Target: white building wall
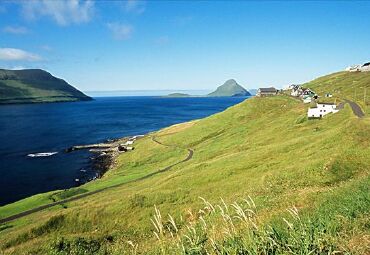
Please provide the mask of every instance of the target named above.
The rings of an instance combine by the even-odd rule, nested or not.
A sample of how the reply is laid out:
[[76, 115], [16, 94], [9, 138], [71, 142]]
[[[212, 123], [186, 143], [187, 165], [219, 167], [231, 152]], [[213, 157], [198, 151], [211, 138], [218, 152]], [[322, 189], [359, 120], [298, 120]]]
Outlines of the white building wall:
[[291, 92], [291, 96], [298, 97], [299, 93], [298, 90], [293, 91]]
[[324, 116], [330, 113], [335, 113], [339, 111], [339, 110], [336, 109], [336, 105], [326, 104], [317, 104], [317, 107], [315, 108], [309, 108], [308, 111], [307, 116], [310, 117], [319, 118]]
[[366, 65], [368, 66], [362, 66], [361, 69], [362, 72], [366, 72], [370, 71], [370, 65]]
[[350, 66], [345, 69], [347, 71], [352, 72], [356, 72], [360, 71], [361, 72], [365, 72], [370, 71], [370, 67], [369, 65], [365, 66], [361, 65], [352, 65], [354, 66]]

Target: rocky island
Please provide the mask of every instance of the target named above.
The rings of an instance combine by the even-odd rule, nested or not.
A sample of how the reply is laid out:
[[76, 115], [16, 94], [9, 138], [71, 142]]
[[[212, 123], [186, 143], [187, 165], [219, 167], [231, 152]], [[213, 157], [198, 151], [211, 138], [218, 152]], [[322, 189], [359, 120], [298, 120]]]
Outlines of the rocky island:
[[245, 88], [240, 85], [233, 79], [228, 79], [223, 85], [219, 86], [216, 90], [212, 92], [207, 95], [200, 95], [196, 96], [183, 93], [172, 93], [164, 97], [227, 97], [248, 96], [252, 96], [252, 94], [245, 89]]
[[244, 96], [251, 96], [251, 94], [244, 88], [240, 85], [233, 79], [228, 79], [224, 84], [220, 86], [213, 92], [209, 94], [208, 95], [208, 96], [213, 97], [225, 97]]
[[183, 97], [192, 97], [192, 95], [184, 93], [170, 93], [172, 94], [168, 94], [168, 95], [164, 97], [174, 97], [178, 98]]

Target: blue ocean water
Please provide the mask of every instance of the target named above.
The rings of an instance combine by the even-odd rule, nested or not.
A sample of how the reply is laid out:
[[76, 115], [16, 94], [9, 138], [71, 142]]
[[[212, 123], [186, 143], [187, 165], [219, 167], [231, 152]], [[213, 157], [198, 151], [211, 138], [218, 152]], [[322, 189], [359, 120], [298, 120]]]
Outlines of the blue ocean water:
[[[65, 154], [64, 149], [76, 145], [101, 142], [111, 138], [117, 138], [131, 135], [144, 134], [174, 124], [205, 117], [225, 109], [246, 99], [235, 97], [207, 98], [173, 98], [151, 97], [101, 97], [89, 102], [39, 104], [7, 105], [0, 106], [0, 205], [4, 205], [35, 194], [52, 190], [68, 188], [76, 186], [75, 178], [83, 179], [96, 173], [90, 168], [90, 154], [85, 151], [78, 151]], [[29, 153], [58, 152], [58, 154], [48, 157], [26, 157]], [[79, 171], [82, 169], [91, 169], [86, 172]]]

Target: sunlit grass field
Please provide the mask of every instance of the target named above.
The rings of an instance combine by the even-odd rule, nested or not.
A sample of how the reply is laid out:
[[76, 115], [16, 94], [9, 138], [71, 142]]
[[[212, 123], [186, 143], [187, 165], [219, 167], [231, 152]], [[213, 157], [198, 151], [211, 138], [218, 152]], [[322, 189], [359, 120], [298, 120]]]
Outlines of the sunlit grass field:
[[311, 88], [317, 93], [321, 95], [325, 95], [327, 93], [331, 93], [335, 96], [332, 98], [322, 98], [322, 101], [331, 101], [335, 100], [340, 101], [343, 99], [347, 99], [355, 101], [362, 106], [363, 110], [365, 110], [369, 115], [370, 111], [370, 84], [370, 77], [369, 72], [344, 72], [344, 71], [327, 75], [314, 80], [307, 83], [303, 84], [303, 86]]
[[[354, 116], [349, 106], [335, 114], [330, 114], [319, 120], [306, 120], [307, 105], [286, 95], [266, 98], [251, 98], [222, 112], [203, 119], [177, 125], [158, 131], [137, 141], [134, 151], [120, 155], [117, 168], [112, 169], [101, 179], [67, 191], [57, 191], [35, 196], [0, 208], [1, 218], [50, 202], [52, 198], [57, 200], [121, 183], [122, 185], [82, 199], [48, 209], [0, 226], [0, 254], [208, 254], [327, 254], [334, 253], [365, 254], [370, 252], [370, 217], [369, 167], [370, 163], [370, 120], [368, 116], [361, 119]], [[308, 84], [318, 92], [330, 92], [340, 99], [347, 98], [343, 88], [336, 95], [334, 83], [327, 81], [325, 77]], [[194, 157], [190, 160], [144, 180], [136, 180], [183, 159], [187, 156], [187, 148], [194, 149]], [[370, 79], [370, 74], [346, 74], [341, 74], [343, 79]], [[178, 147], [165, 147], [153, 142], [150, 136], [156, 136], [159, 141]], [[363, 81], [363, 85], [370, 89], [370, 83]], [[346, 93], [351, 93], [351, 83]], [[362, 105], [368, 114], [368, 106]]]

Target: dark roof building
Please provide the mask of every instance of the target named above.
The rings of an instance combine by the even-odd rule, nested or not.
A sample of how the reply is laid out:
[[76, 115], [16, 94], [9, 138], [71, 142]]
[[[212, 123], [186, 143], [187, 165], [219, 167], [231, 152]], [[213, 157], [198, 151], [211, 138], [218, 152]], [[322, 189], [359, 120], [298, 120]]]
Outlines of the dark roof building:
[[276, 95], [278, 91], [278, 90], [273, 87], [269, 87], [271, 88], [259, 88], [257, 92], [257, 96], [269, 96]]

